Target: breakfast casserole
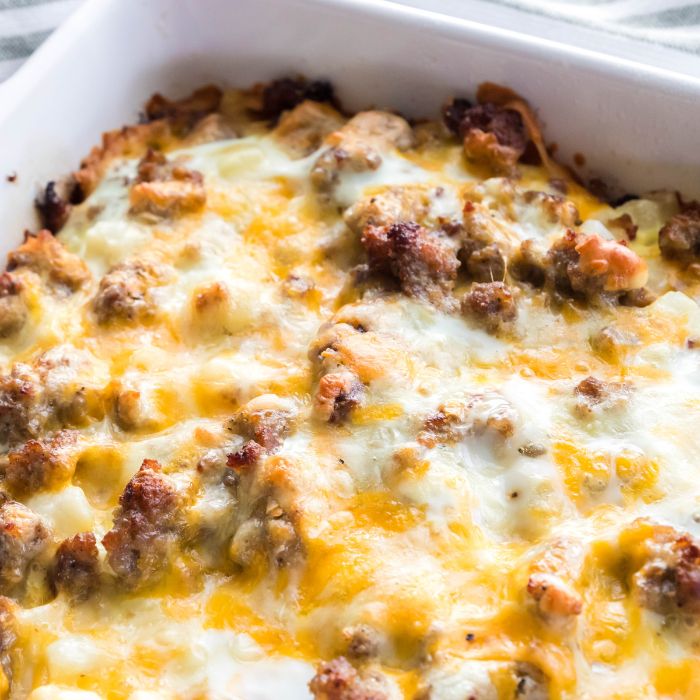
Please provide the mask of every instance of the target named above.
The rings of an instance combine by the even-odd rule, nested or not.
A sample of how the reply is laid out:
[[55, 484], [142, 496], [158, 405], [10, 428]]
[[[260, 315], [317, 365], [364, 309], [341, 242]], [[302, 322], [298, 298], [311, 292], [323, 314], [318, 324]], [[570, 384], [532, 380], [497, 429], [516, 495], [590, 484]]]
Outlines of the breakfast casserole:
[[37, 202], [43, 229], [27, 233], [0, 277], [0, 660], [0, 696], [36, 700], [385, 700], [700, 698], [700, 206], [671, 191], [621, 197], [600, 181], [585, 185], [543, 141], [540, 118], [524, 99], [499, 85], [482, 84], [473, 100], [453, 98], [435, 121], [410, 121], [391, 111], [346, 112], [328, 82], [286, 77], [245, 90], [200, 89], [184, 100], [151, 97], [139, 124], [108, 133], [68, 179], [47, 185]]

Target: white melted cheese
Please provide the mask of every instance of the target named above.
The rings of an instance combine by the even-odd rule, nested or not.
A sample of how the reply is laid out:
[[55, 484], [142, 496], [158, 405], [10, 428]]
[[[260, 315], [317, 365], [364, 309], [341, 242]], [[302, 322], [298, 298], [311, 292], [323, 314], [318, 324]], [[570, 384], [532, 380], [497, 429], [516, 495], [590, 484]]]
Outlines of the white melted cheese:
[[[28, 655], [13, 698], [83, 700], [117, 697], [130, 700], [310, 698], [308, 684], [318, 660], [338, 651], [344, 630], [363, 623], [381, 630], [383, 660], [391, 673], [407, 674], [406, 689], [430, 666], [419, 686], [431, 685], [433, 700], [499, 697], [494, 680], [514, 653], [533, 661], [498, 625], [526, 625], [508, 614], [522, 605], [529, 561], [553, 542], [568, 538], [587, 550], [642, 515], [700, 535], [700, 494], [698, 488], [700, 353], [687, 348], [687, 338], [700, 336], [700, 308], [682, 292], [669, 292], [646, 309], [623, 310], [629, 326], [646, 331], [673, 318], [678, 337], [641, 339], [622, 366], [607, 365], [591, 351], [591, 335], [618, 320], [609, 310], [587, 310], [572, 318], [551, 312], [536, 293], [523, 290], [517, 299], [519, 314], [512, 336], [492, 336], [465, 317], [395, 293], [341, 304], [345, 274], [337, 249], [353, 247], [341, 211], [381, 187], [411, 184], [434, 187], [429, 222], [461, 218], [464, 186], [473, 187], [476, 177], [450, 156], [437, 168], [422, 167], [395, 150], [386, 150], [376, 170], [339, 172], [330, 213], [321, 208], [308, 176], [324, 147], [303, 158], [293, 158], [270, 136], [257, 135], [181, 149], [170, 155], [204, 174], [210, 205], [202, 215], [183, 221], [152, 222], [128, 215], [128, 186], [136, 171], [136, 161], [118, 161], [60, 235], [68, 249], [84, 258], [94, 278], [88, 289], [54, 309], [44, 305], [40, 335], [23, 337], [16, 347], [69, 351], [84, 364], [58, 367], [50, 386], [89, 379], [87, 385], [137, 393], [141, 426], [132, 432], [116, 427], [109, 416], [78, 429], [80, 448], [119, 452], [115, 466], [104, 468], [105, 496], [93, 481], [35, 494], [26, 501], [60, 539], [89, 530], [101, 537], [109, 530], [118, 495], [145, 458], [159, 460], [188, 502], [188, 524], [220, 539], [231, 536], [240, 496], [220, 482], [206, 481], [195, 468], [201, 454], [225, 455], [242, 444], [225, 425], [239, 407], [265, 393], [286, 397], [295, 426], [269, 464], [279, 502], [297, 515], [313, 570], [300, 563], [281, 579], [270, 573], [231, 592], [225, 593], [238, 579], [233, 566], [178, 589], [176, 594], [130, 595], [117, 590], [72, 609], [62, 596], [18, 613]], [[323, 425], [311, 412], [319, 372], [307, 354], [321, 326], [334, 317], [357, 316], [374, 343], [363, 402], [343, 425]], [[151, 290], [157, 317], [137, 329], [96, 328], [89, 303], [102, 275], [119, 262], [144, 259], [161, 263], [167, 272]], [[615, 666], [590, 659], [583, 622], [556, 647], [570, 654], [578, 679], [557, 697], [603, 697], [651, 677], [643, 652]], [[564, 229], [520, 196], [503, 208], [503, 192], [527, 190], [527, 184], [492, 178], [479, 185], [497, 236], [511, 245], [532, 237], [547, 247]], [[577, 413], [575, 386], [590, 373], [630, 387], [620, 404], [593, 406], [589, 416]], [[455, 437], [429, 445], [419, 439], [427, 420], [452, 401], [469, 405], [470, 428]], [[639, 199], [624, 206], [641, 227], [635, 250], [649, 250], [668, 204]], [[484, 659], [463, 659], [465, 630], [481, 627], [494, 645]], [[557, 682], [557, 666], [539, 640], [541, 620], [529, 618], [528, 638]], [[610, 237], [609, 212], [600, 210], [580, 230]], [[297, 298], [283, 290], [284, 281], [297, 272], [313, 284]], [[432, 642], [459, 638], [459, 645], [421, 665]], [[197, 305], [216, 285], [215, 310], [207, 317]], [[501, 434], [488, 423], [500, 410], [513, 424]], [[280, 639], [310, 639], [311, 653]], [[6, 346], [0, 355], [9, 367], [15, 348]], [[673, 653], [681, 660], [689, 651], [679, 643]], [[643, 469], [659, 472], [641, 480]]]

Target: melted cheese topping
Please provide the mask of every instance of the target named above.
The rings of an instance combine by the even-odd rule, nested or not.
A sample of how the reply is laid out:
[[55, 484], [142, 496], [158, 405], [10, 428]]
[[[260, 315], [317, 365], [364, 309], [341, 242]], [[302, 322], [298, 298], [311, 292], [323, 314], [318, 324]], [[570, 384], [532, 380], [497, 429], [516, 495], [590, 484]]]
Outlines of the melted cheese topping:
[[[700, 491], [698, 487], [700, 354], [686, 342], [700, 333], [700, 312], [691, 292], [669, 291], [668, 270], [657, 255], [657, 232], [668, 214], [666, 203], [642, 199], [623, 206], [640, 228], [631, 247], [648, 261], [658, 299], [647, 308], [566, 306], [553, 312], [539, 291], [522, 287], [515, 330], [509, 337], [491, 336], [468, 319], [394, 292], [363, 297], [347, 285], [348, 269], [362, 259], [341, 214], [361, 199], [399, 185], [419, 185], [432, 199], [426, 222], [458, 218], [475, 191], [491, 213], [491, 225], [507, 244], [533, 238], [547, 248], [565, 229], [521, 193], [549, 188], [544, 170], [523, 165], [520, 179], [483, 178], [465, 163], [458, 144], [427, 144], [403, 153], [386, 146], [376, 170], [339, 172], [332, 206], [323, 205], [309, 178], [320, 151], [299, 159], [286, 152], [273, 133], [264, 132], [169, 152], [203, 174], [208, 204], [201, 212], [170, 220], [129, 215], [129, 190], [137, 168], [135, 160], [117, 159], [87, 201], [75, 208], [59, 238], [91, 271], [94, 282], [69, 297], [37, 291], [30, 321], [17, 337], [0, 344], [3, 370], [60, 347], [87, 358], [78, 380], [86, 385], [138, 393], [136, 429], [120, 429], [109, 415], [77, 430], [76, 468], [69, 483], [31, 495], [25, 502], [48, 523], [58, 540], [89, 529], [100, 539], [111, 527], [119, 495], [144, 458], [157, 459], [186, 495], [189, 528], [227, 544], [244, 505], [222, 484], [201, 481], [195, 466], [208, 454], [236, 451], [226, 420], [248, 401], [268, 393], [284, 398], [298, 415], [293, 431], [264, 467], [281, 473], [304, 555], [282, 570], [262, 560], [246, 570], [211, 568], [183, 550], [158, 585], [133, 593], [109, 585], [83, 604], [42, 597], [17, 611], [18, 639], [13, 660], [13, 697], [63, 700], [200, 698], [310, 698], [307, 685], [319, 660], [342, 654], [345, 630], [368, 624], [380, 633], [379, 667], [408, 699], [430, 678], [433, 699], [516, 697], [505, 663], [514, 660], [538, 667], [548, 678], [551, 698], [693, 697], [700, 692], [700, 666], [692, 644], [653, 613], [642, 610], [613, 573], [619, 534], [641, 515], [700, 535]], [[367, 387], [366, 399], [342, 425], [322, 423], [311, 412], [316, 374], [307, 352], [323, 323], [350, 318], [368, 319], [367, 330], [344, 345], [344, 362], [360, 375]], [[126, 260], [150, 261], [165, 271], [151, 290], [156, 315], [141, 323], [100, 327], [90, 305], [100, 279], [111, 267]], [[533, 611], [524, 594], [532, 566], [547, 551], [560, 552], [584, 607], [572, 626], [551, 624]], [[506, 409], [513, 425], [504, 439], [487, 428], [428, 446], [417, 441], [424, 421], [442, 406], [468, 402], [474, 395], [483, 397], [469, 416], [475, 426]], [[580, 414], [573, 388], [588, 375], [631, 386], [623, 401]], [[586, 221], [579, 229], [611, 237], [608, 221], [619, 215], [571, 182], [568, 195]], [[590, 339], [607, 327], [629, 338], [627, 351], [613, 356], [596, 349]], [[299, 296], [284, 291], [290, 274], [309, 283]], [[203, 311], [203, 299], [214, 284], [221, 301]], [[529, 457], [524, 444], [542, 448]]]

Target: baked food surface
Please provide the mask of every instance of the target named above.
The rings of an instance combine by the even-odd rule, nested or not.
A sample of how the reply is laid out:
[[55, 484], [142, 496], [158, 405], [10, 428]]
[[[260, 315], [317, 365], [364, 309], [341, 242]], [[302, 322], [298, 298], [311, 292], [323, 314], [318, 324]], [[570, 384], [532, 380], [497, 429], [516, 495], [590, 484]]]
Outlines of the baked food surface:
[[4, 444], [0, 522], [0, 685], [5, 696], [40, 700], [239, 698], [252, 699], [389, 700], [700, 697], [700, 586], [700, 397], [700, 207], [668, 192], [607, 202], [584, 187], [546, 151], [534, 111], [515, 93], [482, 84], [475, 102], [457, 98], [444, 106], [441, 120], [411, 123], [387, 110], [343, 113], [328, 83], [285, 79], [239, 92], [205, 88], [176, 103], [157, 95], [147, 104], [143, 123], [110, 133], [63, 186], [50, 183], [38, 204], [47, 229], [27, 235], [0, 278], [0, 438]]

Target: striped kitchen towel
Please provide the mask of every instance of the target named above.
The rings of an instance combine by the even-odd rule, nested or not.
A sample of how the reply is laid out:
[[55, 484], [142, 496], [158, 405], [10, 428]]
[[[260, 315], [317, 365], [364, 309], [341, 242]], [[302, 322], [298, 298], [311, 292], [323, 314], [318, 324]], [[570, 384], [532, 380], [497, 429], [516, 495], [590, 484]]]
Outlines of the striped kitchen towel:
[[83, 0], [0, 0], [0, 82], [12, 74], [68, 15], [80, 5]]
[[[392, 0], [399, 3], [511, 28], [533, 34], [568, 41], [600, 50], [611, 51], [616, 35], [630, 41], [625, 55], [659, 64], [664, 59], [669, 67], [674, 68], [674, 58], [652, 53], [644, 57], [643, 48], [635, 50], [631, 43], [671, 47], [693, 55], [694, 62], [700, 54], [700, 3], [689, 0]], [[0, 82], [11, 75], [46, 38], [56, 26], [85, 0], [0, 0]], [[499, 14], [495, 8], [501, 8], [505, 13]]]
[[580, 23], [612, 33], [622, 34], [648, 42], [670, 46], [700, 54], [700, 4], [691, 0], [491, 0], [532, 13], [537, 13], [575, 23]]

